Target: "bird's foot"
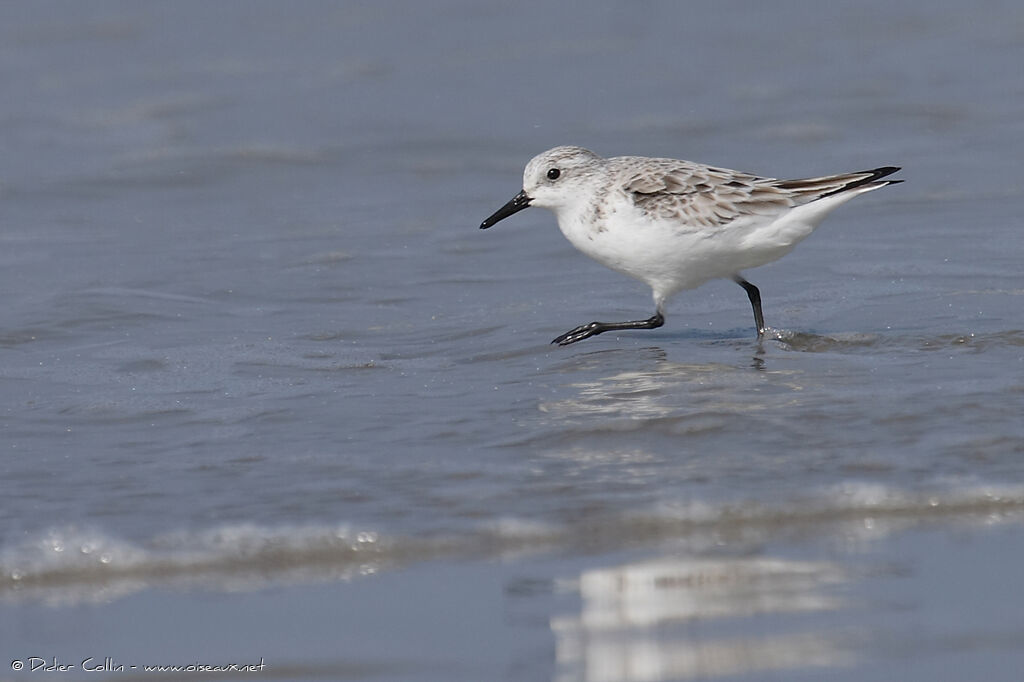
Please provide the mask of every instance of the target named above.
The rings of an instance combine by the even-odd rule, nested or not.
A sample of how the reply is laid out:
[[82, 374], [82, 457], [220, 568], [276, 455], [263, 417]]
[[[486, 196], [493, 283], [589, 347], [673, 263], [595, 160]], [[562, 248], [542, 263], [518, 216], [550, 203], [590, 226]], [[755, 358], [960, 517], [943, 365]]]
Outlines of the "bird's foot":
[[563, 346], [571, 344], [601, 333], [606, 330], [603, 323], [595, 321], [587, 324], [581, 325], [555, 338], [551, 343]]

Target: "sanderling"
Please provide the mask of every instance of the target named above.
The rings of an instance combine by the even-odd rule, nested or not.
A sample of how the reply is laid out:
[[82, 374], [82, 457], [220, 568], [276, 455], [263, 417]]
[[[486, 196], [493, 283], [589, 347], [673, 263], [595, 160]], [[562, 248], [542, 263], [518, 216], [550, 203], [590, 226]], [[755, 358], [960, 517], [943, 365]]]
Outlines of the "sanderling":
[[628, 156], [605, 159], [582, 147], [560, 146], [535, 156], [525, 167], [522, 191], [480, 224], [482, 230], [531, 205], [552, 209], [563, 235], [579, 250], [608, 267], [641, 280], [651, 287], [656, 310], [650, 319], [619, 322], [590, 322], [557, 337], [551, 342], [564, 346], [607, 331], [657, 328], [664, 324], [665, 304], [672, 295], [717, 278], [731, 278], [745, 290], [752, 306], [759, 339], [765, 331], [759, 290], [739, 273], [779, 259], [807, 237], [829, 212], [855, 196], [900, 181], [880, 179], [900, 170], [892, 165], [864, 171], [807, 179], [777, 180], [681, 160]]

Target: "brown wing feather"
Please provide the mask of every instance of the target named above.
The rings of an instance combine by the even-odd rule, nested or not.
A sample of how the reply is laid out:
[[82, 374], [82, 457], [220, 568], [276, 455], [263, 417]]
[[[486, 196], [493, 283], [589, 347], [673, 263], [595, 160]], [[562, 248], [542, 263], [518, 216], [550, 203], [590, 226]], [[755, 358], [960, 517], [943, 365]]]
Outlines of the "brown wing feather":
[[635, 204], [653, 217], [679, 221], [685, 224], [700, 226], [724, 225], [744, 215], [776, 213], [794, 205], [789, 193], [774, 186], [773, 181], [738, 172], [666, 160], [647, 167], [625, 181], [624, 188]]
[[782, 181], [729, 170], [665, 159], [646, 164], [643, 171], [627, 178], [623, 188], [632, 198], [634, 204], [655, 218], [674, 220], [694, 226], [721, 226], [746, 215], [769, 215], [828, 196], [866, 185], [899, 170], [895, 167], [885, 167], [872, 170], [830, 176]]

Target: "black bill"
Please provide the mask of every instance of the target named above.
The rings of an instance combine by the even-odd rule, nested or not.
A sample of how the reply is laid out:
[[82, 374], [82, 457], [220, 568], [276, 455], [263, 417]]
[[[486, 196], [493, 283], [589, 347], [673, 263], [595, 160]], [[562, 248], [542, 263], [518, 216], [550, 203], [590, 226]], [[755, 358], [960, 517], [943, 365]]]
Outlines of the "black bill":
[[523, 189], [507, 203], [480, 224], [480, 229], [486, 229], [492, 226], [501, 220], [510, 216], [528, 207], [532, 200]]

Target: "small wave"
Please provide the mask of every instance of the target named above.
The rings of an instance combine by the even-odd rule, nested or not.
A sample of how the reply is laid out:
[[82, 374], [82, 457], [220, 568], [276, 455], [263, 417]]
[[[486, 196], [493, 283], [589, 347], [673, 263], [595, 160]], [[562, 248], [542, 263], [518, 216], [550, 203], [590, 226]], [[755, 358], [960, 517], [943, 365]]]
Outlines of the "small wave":
[[401, 560], [404, 554], [415, 550], [381, 538], [373, 530], [357, 530], [347, 526], [266, 527], [250, 524], [224, 526], [197, 532], [181, 531], [160, 536], [144, 545], [121, 540], [97, 529], [70, 527], [49, 529], [32, 539], [0, 550], [0, 596], [38, 598], [51, 602], [101, 601], [131, 593], [157, 583], [207, 586], [229, 591], [247, 589], [275, 582], [344, 579], [376, 572], [382, 567]]
[[765, 336], [769, 339], [779, 342], [782, 347], [788, 350], [806, 352], [846, 352], [871, 348], [879, 345], [883, 340], [882, 335], [867, 333], [852, 333], [825, 335], [785, 330], [768, 329]]
[[786, 330], [768, 329], [765, 339], [777, 342], [784, 350], [818, 353], [850, 353], [882, 349], [893, 350], [931, 351], [957, 349], [978, 352], [995, 348], [1024, 346], [1024, 330], [1008, 330], [992, 332], [975, 332], [967, 331], [925, 336], [919, 336], [902, 334], [890, 335], [879, 333], [839, 333], [826, 335]]
[[666, 518], [687, 521], [745, 524], [795, 522], [818, 523], [870, 517], [895, 520], [901, 518], [926, 520], [930, 518], [962, 516], [981, 516], [988, 520], [1019, 518], [1024, 514], [1024, 485], [968, 484], [955, 481], [947, 484], [937, 484], [922, 490], [908, 490], [867, 482], [849, 482], [829, 487], [780, 505], [754, 503], [710, 508], [705, 505], [661, 506], [658, 511]]
[[255, 524], [225, 525], [203, 530], [166, 533], [143, 543], [129, 542], [97, 529], [71, 526], [46, 530], [26, 540], [0, 549], [0, 599], [31, 599], [53, 604], [106, 601], [159, 585], [236, 591], [260, 589], [277, 584], [297, 584], [351, 579], [431, 559], [471, 559], [541, 553], [550, 551], [591, 553], [672, 542], [685, 545], [694, 555], [716, 550], [722, 537], [741, 538], [743, 542], [763, 543], [788, 532], [834, 533], [838, 527], [846, 530], [844, 537], [871, 542], [916, 523], [961, 521], [988, 524], [1024, 520], [1024, 485], [989, 485], [952, 481], [915, 491], [853, 481], [779, 503], [736, 500], [725, 502], [695, 501], [654, 504], [646, 509], [583, 516], [560, 522], [515, 518], [500, 518], [481, 522], [475, 530], [410, 537], [382, 533], [345, 524], [267, 527]]

